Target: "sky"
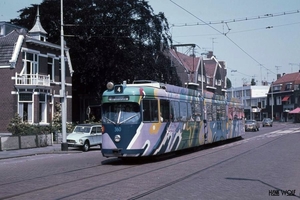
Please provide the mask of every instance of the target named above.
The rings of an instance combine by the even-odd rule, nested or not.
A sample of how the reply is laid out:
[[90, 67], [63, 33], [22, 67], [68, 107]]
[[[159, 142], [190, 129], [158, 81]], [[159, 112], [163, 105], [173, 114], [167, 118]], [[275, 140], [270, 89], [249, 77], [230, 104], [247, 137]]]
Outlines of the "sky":
[[[251, 79], [255, 79], [257, 85], [261, 85], [261, 81], [271, 82], [276, 80], [277, 74], [297, 72], [300, 70], [300, 0], [212, 0], [208, 1], [194, 0], [146, 0], [153, 9], [155, 14], [163, 12], [168, 21], [174, 45], [179, 44], [196, 44], [194, 51], [197, 56], [212, 50], [217, 59], [225, 62], [227, 68], [228, 78], [232, 81], [233, 87], [238, 87], [245, 83], [250, 83]], [[0, 21], [8, 21], [19, 16], [18, 10], [28, 7], [32, 4], [39, 4], [44, 0], [0, 0]], [[177, 49], [182, 53], [191, 54], [192, 50], [188, 47], [181, 47]]]

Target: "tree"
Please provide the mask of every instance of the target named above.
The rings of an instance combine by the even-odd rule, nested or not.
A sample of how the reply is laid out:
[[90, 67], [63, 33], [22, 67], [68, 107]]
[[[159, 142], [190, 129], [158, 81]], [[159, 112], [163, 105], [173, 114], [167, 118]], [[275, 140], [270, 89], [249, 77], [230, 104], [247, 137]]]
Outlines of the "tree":
[[[136, 79], [149, 79], [166, 82], [179, 85], [177, 73], [170, 73], [170, 63], [167, 57], [162, 52], [169, 48], [170, 39], [168, 23], [163, 13], [155, 14], [146, 0], [68, 0], [64, 2], [64, 25], [65, 39], [68, 47], [70, 47], [70, 52], [74, 69], [73, 83], [73, 87], [78, 93], [85, 94], [97, 94], [99, 98], [104, 90], [107, 82], [110, 81], [120, 83], [124, 80], [131, 82]], [[60, 43], [60, 0], [44, 0], [39, 7], [41, 22], [44, 28], [48, 33], [48, 41], [55, 43]], [[36, 6], [32, 6], [21, 10], [20, 18], [12, 20], [13, 23], [24, 26], [29, 29], [32, 27], [36, 13]]]
[[[102, 93], [106, 88], [107, 82], [112, 81], [115, 83], [120, 83], [124, 81], [131, 82], [138, 79], [150, 79], [156, 81], [177, 85], [181, 85], [178, 75], [175, 68], [171, 66], [171, 62], [165, 52], [169, 49], [169, 47], [172, 42], [169, 33], [168, 23], [163, 13], [154, 14], [153, 10], [146, 0], [65, 0], [63, 5], [64, 11], [64, 38], [69, 49], [74, 70], [73, 79], [73, 89], [72, 96], [74, 108], [73, 113], [73, 121], [80, 121], [80, 112], [76, 106], [87, 97], [92, 98], [99, 105]], [[61, 14], [60, 5], [62, 0], [44, 0], [39, 6], [40, 20], [43, 27], [48, 32], [48, 41], [56, 44], [60, 44]], [[20, 25], [30, 30], [34, 23], [37, 10], [37, 5], [31, 5], [31, 7], [21, 9], [19, 18], [10, 21], [14, 24]]]
[[231, 80], [228, 78], [226, 79], [227, 89], [230, 89], [232, 86]]

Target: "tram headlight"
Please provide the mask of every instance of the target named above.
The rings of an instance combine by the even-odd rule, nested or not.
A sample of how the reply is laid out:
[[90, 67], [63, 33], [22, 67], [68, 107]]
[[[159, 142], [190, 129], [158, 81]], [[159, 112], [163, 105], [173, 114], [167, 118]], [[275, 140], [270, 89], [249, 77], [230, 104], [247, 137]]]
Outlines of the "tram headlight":
[[121, 136], [119, 135], [115, 135], [114, 139], [116, 143], [117, 142], [120, 142], [121, 138]]
[[114, 84], [112, 82], [108, 82], [107, 85], [106, 85], [108, 90], [112, 90], [114, 88]]

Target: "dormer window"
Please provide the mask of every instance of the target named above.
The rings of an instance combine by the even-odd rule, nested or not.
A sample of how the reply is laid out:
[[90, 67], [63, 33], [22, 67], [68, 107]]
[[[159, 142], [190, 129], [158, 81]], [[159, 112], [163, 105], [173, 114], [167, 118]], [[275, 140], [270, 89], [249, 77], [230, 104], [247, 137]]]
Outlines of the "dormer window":
[[278, 85], [274, 85], [273, 87], [273, 91], [280, 91], [282, 87], [282, 84]]
[[221, 80], [219, 79], [220, 80], [215, 80], [215, 83], [217, 86], [221, 86]]
[[292, 83], [287, 83], [285, 89], [286, 90], [292, 90]]

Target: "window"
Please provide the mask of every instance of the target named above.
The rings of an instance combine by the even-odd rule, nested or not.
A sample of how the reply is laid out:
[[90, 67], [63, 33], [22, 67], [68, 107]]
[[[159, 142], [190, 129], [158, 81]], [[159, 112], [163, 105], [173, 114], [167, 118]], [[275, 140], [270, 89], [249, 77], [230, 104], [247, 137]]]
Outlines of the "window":
[[163, 121], [167, 121], [171, 120], [170, 117], [171, 119], [170, 112], [170, 102], [167, 100], [160, 100], [160, 107], [161, 117]]
[[182, 121], [186, 121], [187, 119], [187, 103], [185, 102], [180, 102], [180, 114], [179, 114], [181, 118], [179, 119]]
[[32, 79], [32, 75], [38, 74], [39, 73], [38, 64], [38, 55], [35, 53], [27, 52], [23, 52], [22, 57], [23, 55], [23, 60], [22, 58], [23, 64], [23, 68], [21, 73], [25, 74], [24, 75], [24, 83], [29, 84], [36, 84], [36, 83], [32, 81], [36, 81], [36, 79]]
[[180, 120], [180, 112], [179, 107], [180, 109], [179, 104], [179, 102], [175, 101], [171, 101], [171, 114], [173, 118], [173, 121], [177, 121]]
[[54, 58], [52, 57], [48, 57], [48, 63], [47, 74], [50, 75], [50, 80], [54, 81]]
[[20, 93], [19, 96], [19, 101], [18, 108], [19, 116], [22, 118], [23, 122], [33, 123], [32, 106], [32, 93]]
[[39, 121], [43, 123], [46, 123], [46, 104], [45, 97], [46, 95], [44, 94], [40, 94], [39, 97]]
[[276, 105], [282, 105], [282, 101], [281, 96], [277, 96], [279, 97], [276, 97]]
[[225, 109], [225, 105], [224, 104], [220, 104], [216, 106], [217, 110], [216, 113], [217, 115], [216, 116], [217, 120], [224, 120], [226, 115]]
[[29, 74], [34, 74], [39, 73], [38, 66], [38, 55], [34, 53], [27, 52], [23, 52], [23, 60], [24, 66], [25, 68], [24, 73]]
[[209, 77], [205, 78], [207, 79], [207, 84], [210, 84], [210, 78]]
[[291, 90], [292, 88], [292, 83], [287, 83], [286, 86], [285, 90]]
[[198, 81], [202, 82], [202, 79], [204, 83], [205, 81], [204, 75], [198, 74]]
[[210, 102], [206, 102], [205, 104], [206, 108], [205, 108], [207, 113], [207, 117], [206, 115], [207, 118], [207, 121], [212, 121], [213, 120], [212, 111], [212, 104]]
[[282, 85], [277, 85], [273, 86], [273, 91], [280, 91], [282, 87]]
[[158, 110], [158, 101], [156, 99], [152, 100], [148, 100], [144, 99], [143, 102], [143, 120], [145, 121], [158, 122], [159, 117]]

